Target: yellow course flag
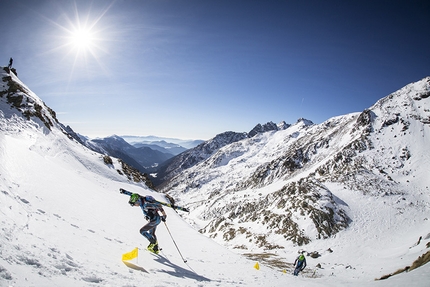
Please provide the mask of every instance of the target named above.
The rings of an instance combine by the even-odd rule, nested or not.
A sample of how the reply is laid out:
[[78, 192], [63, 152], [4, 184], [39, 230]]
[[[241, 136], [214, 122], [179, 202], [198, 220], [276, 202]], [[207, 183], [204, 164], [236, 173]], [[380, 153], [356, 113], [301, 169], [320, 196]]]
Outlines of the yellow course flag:
[[257, 261], [256, 264], [254, 266], [255, 269], [259, 270], [260, 269], [259, 264]]
[[138, 248], [135, 248], [133, 251], [126, 253], [122, 255], [122, 259], [123, 261], [126, 260], [130, 260], [134, 258], [138, 257]]

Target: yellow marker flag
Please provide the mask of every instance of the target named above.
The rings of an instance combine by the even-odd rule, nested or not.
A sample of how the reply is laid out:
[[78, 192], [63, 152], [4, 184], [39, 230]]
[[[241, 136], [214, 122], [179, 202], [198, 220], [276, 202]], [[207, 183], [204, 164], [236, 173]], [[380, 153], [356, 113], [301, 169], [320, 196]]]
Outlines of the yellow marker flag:
[[133, 251], [126, 253], [122, 255], [122, 259], [123, 261], [126, 260], [130, 260], [134, 258], [138, 257], [138, 248], [135, 248]]
[[256, 264], [254, 266], [255, 269], [259, 270], [260, 269], [259, 264], [257, 261]]

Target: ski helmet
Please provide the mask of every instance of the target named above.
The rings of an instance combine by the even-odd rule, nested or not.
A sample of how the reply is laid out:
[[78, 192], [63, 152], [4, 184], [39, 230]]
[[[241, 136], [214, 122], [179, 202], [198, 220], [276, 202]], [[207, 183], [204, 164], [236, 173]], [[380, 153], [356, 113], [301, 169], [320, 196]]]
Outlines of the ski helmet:
[[139, 194], [134, 193], [134, 194], [131, 195], [129, 200], [129, 204], [133, 206], [138, 201], [140, 197]]

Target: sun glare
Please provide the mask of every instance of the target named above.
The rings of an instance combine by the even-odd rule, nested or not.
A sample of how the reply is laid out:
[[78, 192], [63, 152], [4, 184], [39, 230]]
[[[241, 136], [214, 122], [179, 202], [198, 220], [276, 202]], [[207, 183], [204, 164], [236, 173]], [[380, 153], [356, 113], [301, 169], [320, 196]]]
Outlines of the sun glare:
[[106, 37], [105, 32], [107, 28], [102, 20], [112, 4], [103, 8], [98, 10], [98, 13], [92, 12], [90, 8], [78, 8], [78, 4], [74, 3], [74, 15], [72, 14], [63, 13], [63, 23], [53, 22], [65, 32], [64, 36], [65, 40], [63, 47], [69, 47], [69, 53], [75, 53], [77, 58], [90, 54], [95, 58], [97, 58], [97, 54], [104, 51], [105, 48], [102, 42], [106, 41]]
[[71, 77], [74, 73], [75, 69], [90, 68], [96, 64], [105, 71], [104, 59], [109, 52], [110, 33], [116, 29], [110, 25], [111, 21], [108, 21], [105, 17], [112, 6], [116, 2], [110, 2], [100, 1], [101, 5], [92, 5], [90, 1], [76, 2], [71, 0], [67, 10], [59, 9], [57, 14], [59, 15], [55, 21], [47, 17], [44, 18], [57, 28], [56, 33], [51, 39], [55, 39], [49, 43], [53, 43], [52, 48], [49, 52], [61, 53], [64, 60], [72, 64]]
[[71, 41], [74, 46], [80, 50], [85, 49], [90, 49], [94, 44], [94, 38], [89, 30], [85, 29], [79, 29], [75, 31], [74, 31], [71, 36]]

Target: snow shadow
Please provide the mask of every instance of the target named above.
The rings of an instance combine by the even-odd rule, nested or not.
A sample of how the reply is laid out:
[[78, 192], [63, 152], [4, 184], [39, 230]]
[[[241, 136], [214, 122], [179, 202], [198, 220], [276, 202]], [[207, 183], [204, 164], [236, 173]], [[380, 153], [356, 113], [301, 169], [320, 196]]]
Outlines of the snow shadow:
[[349, 205], [344, 201], [338, 197], [334, 194], [332, 193], [333, 200], [339, 205], [343, 205], [349, 207]]
[[122, 262], [128, 267], [132, 269], [148, 273], [150, 273], [142, 267], [134, 264], [130, 262], [124, 261]]
[[193, 279], [197, 281], [211, 281], [210, 279], [200, 275], [194, 272], [181, 267], [173, 263], [163, 256], [157, 255], [157, 257], [155, 261], [160, 263], [173, 269], [173, 271], [165, 270], [156, 270], [159, 272], [163, 272], [175, 277], [182, 278], [188, 278]]

